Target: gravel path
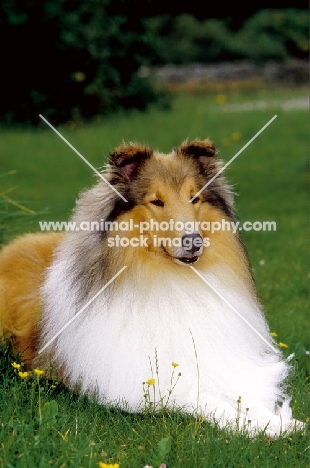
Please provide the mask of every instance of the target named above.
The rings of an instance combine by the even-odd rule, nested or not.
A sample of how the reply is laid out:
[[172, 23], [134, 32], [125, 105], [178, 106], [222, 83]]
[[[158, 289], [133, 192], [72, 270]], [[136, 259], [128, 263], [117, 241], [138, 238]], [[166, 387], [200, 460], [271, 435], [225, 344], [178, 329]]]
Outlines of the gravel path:
[[196, 63], [185, 65], [168, 65], [151, 68], [144, 68], [141, 73], [145, 76], [155, 75], [159, 81], [166, 83], [187, 83], [193, 81], [223, 81], [240, 80], [254, 78], [264, 78], [267, 82], [300, 85], [309, 83], [309, 62], [300, 60], [292, 60], [284, 63], [271, 62], [264, 64], [256, 64], [248, 62], [227, 62], [216, 64], [208, 64]]

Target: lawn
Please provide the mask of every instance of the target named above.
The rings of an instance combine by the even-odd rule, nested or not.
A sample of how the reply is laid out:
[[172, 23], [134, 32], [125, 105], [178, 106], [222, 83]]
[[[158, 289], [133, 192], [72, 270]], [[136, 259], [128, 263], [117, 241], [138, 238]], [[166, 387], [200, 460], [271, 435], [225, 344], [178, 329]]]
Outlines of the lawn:
[[[58, 129], [97, 169], [103, 165], [110, 150], [124, 140], [148, 143], [166, 153], [186, 139], [210, 137], [219, 149], [221, 159], [228, 161], [276, 114], [276, 119], [239, 155], [226, 172], [236, 194], [236, 205], [240, 221], [276, 221], [276, 232], [246, 231], [243, 236], [250, 259], [259, 295], [272, 331], [276, 333], [285, 355], [296, 352], [290, 386], [294, 416], [305, 421], [308, 416], [309, 399], [308, 384], [309, 367], [304, 350], [309, 349], [307, 280], [308, 268], [308, 114], [303, 108], [286, 108], [281, 103], [308, 95], [306, 90], [281, 89], [213, 94], [184, 94], [175, 96], [171, 110], [150, 109], [147, 113], [120, 114], [90, 125], [76, 126], [70, 122]], [[96, 467], [99, 462], [120, 464], [120, 468], [141, 468], [148, 464], [156, 467], [165, 462], [168, 468], [185, 467], [308, 467], [308, 438], [299, 434], [273, 440], [261, 436], [253, 440], [212, 427], [204, 421], [176, 412], [158, 414], [133, 415], [100, 406], [70, 393], [60, 384], [45, 381], [44, 375], [21, 379], [11, 365], [12, 359], [3, 347], [1, 356], [0, 407], [0, 467]], [[90, 168], [49, 128], [34, 130], [0, 130], [0, 242], [7, 242], [17, 234], [38, 230], [38, 220], [67, 220], [79, 191], [94, 184], [95, 178]], [[262, 102], [267, 105], [248, 106], [246, 111], [236, 104]]]

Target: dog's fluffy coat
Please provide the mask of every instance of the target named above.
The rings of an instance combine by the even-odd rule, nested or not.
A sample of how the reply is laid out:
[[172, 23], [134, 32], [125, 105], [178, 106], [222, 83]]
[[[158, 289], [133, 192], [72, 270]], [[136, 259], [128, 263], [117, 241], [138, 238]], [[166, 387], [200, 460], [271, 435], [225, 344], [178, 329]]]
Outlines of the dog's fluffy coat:
[[[238, 235], [229, 230], [216, 232], [199, 231], [194, 235], [210, 239], [210, 247], [191, 252], [183, 247], [182, 240], [186, 233], [170, 229], [163, 232], [146, 232], [148, 247], [109, 248], [108, 243], [110, 236], [140, 237], [139, 228], [129, 232], [118, 231], [94, 232], [79, 231], [62, 234], [32, 234], [24, 236], [4, 248], [0, 256], [0, 310], [4, 337], [12, 335], [14, 350], [20, 353], [30, 366], [34, 364], [47, 367], [52, 363], [53, 371], [72, 388], [78, 388], [82, 393], [93, 394], [103, 403], [121, 406], [128, 411], [143, 410], [143, 381], [155, 377], [155, 399], [163, 405], [180, 407], [185, 411], [200, 413], [223, 426], [242, 427], [252, 434], [265, 429], [271, 435], [292, 429], [295, 424], [283, 384], [290, 368], [278, 352], [273, 352], [266, 342], [275, 347], [257, 299], [246, 255]], [[234, 220], [233, 196], [222, 175], [218, 176], [200, 195], [189, 201], [219, 170], [221, 166], [211, 141], [185, 142], [166, 156], [140, 144], [121, 145], [112, 152], [104, 176], [129, 201], [125, 202], [101, 179], [95, 187], [82, 193], [77, 203], [73, 216], [75, 222], [104, 220], [121, 222], [133, 219], [135, 225], [152, 219], [159, 222], [172, 220], [182, 222]], [[35, 352], [51, 340], [66, 323], [125, 265], [126, 269], [76, 320], [59, 335], [38, 359]], [[266, 343], [250, 329], [215, 292], [210, 289], [187, 264], [192, 264], [206, 279], [264, 338]], [[155, 234], [159, 237], [181, 238], [181, 246], [165, 248], [154, 244]], [[172, 362], [178, 362], [181, 375], [170, 397]]]

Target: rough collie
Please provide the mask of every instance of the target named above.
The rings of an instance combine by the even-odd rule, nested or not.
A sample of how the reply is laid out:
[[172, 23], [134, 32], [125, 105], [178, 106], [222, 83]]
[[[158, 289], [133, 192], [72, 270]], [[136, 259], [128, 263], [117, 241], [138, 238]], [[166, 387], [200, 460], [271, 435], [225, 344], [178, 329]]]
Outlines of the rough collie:
[[[11, 336], [14, 350], [29, 364], [49, 368], [71, 388], [88, 395], [95, 395], [100, 403], [119, 406], [128, 411], [143, 411], [147, 403], [155, 408], [172, 407], [203, 416], [223, 427], [243, 430], [251, 434], [263, 431], [274, 436], [301, 426], [293, 419], [284, 383], [290, 369], [273, 341], [257, 298], [246, 254], [238, 233], [228, 227], [235, 219], [232, 193], [222, 174], [217, 174], [222, 167], [213, 144], [209, 140], [185, 142], [168, 154], [162, 154], [149, 147], [134, 143], [117, 147], [110, 155], [108, 164], [103, 174], [110, 186], [100, 179], [93, 188], [82, 193], [77, 202], [72, 219], [76, 227], [73, 232], [29, 234], [21, 237], [2, 249], [0, 256], [0, 311], [4, 338]], [[214, 223], [224, 225], [226, 229], [213, 229]], [[104, 229], [89, 229], [98, 225]]]

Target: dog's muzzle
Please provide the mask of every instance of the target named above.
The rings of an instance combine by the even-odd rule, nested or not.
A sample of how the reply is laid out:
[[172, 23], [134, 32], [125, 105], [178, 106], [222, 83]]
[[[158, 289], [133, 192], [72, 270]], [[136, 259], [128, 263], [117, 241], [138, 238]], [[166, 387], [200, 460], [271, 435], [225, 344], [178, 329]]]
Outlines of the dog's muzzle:
[[203, 250], [203, 239], [199, 233], [187, 233], [182, 236], [181, 241], [181, 247], [177, 249], [174, 255], [171, 255], [162, 245], [162, 248], [168, 256], [178, 263], [188, 264], [192, 264], [198, 261], [201, 254]]
[[195, 263], [199, 258], [202, 252], [203, 246], [203, 240], [199, 233], [190, 233], [182, 236], [182, 247], [185, 253], [185, 255], [176, 259], [182, 262], [182, 263], [189, 264]]

